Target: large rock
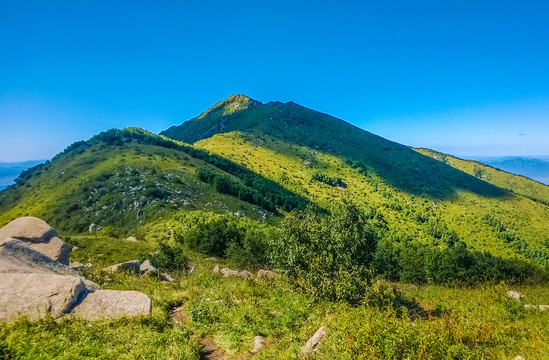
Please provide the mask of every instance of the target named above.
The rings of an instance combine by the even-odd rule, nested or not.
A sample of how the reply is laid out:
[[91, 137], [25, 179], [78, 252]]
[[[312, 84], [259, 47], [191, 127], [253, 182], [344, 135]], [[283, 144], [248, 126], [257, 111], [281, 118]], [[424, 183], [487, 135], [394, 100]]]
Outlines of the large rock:
[[14, 319], [19, 316], [24, 315], [31, 319], [42, 318], [49, 314], [55, 318], [59, 317], [68, 311], [72, 305], [76, 303], [80, 297], [85, 295], [87, 290], [85, 284], [80, 278], [66, 275], [51, 274], [19, 274], [0, 274], [0, 321], [9, 321]]
[[31, 244], [15, 239], [7, 239], [0, 247], [0, 273], [53, 273], [65, 275], [79, 276], [77, 272], [65, 265], [36, 250], [31, 246], [37, 244]]
[[35, 217], [22, 217], [12, 221], [0, 229], [0, 245], [5, 242], [5, 239], [12, 238], [34, 243], [46, 243], [52, 238], [58, 235], [55, 229], [54, 229], [44, 221]]
[[148, 315], [151, 311], [151, 301], [149, 297], [141, 292], [135, 291], [98, 290], [87, 295], [70, 313], [76, 317], [88, 319], [109, 318], [115, 318], [123, 316], [131, 316]]
[[70, 248], [58, 237], [54, 237], [46, 242], [42, 243], [36, 243], [31, 245], [32, 248], [40, 252], [54, 260], [59, 262], [65, 265], [69, 265]]
[[111, 273], [120, 273], [128, 271], [133, 272], [139, 273], [141, 264], [138, 260], [131, 260], [125, 262], [113, 265], [103, 269], [103, 271]]
[[99, 290], [99, 286], [91, 281], [84, 278], [73, 269], [56, 261], [32, 248], [29, 244], [19, 240], [14, 239], [11, 239], [0, 246], [0, 274], [51, 274], [66, 275], [80, 278], [85, 284], [89, 291]]

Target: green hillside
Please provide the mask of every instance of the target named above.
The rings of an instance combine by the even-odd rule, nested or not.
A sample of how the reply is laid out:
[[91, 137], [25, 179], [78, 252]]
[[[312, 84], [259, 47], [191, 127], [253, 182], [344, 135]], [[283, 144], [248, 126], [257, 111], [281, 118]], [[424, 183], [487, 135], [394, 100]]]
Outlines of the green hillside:
[[72, 145], [49, 162], [24, 172], [15, 185], [0, 194], [0, 225], [22, 215], [35, 215], [43, 218], [62, 231], [77, 234], [93, 229], [120, 235], [142, 231], [148, 226], [167, 221], [174, 214], [196, 210], [233, 214], [241, 217], [276, 222], [289, 211], [303, 208], [310, 203], [326, 210], [342, 198], [357, 204], [366, 212], [374, 211], [387, 225], [384, 236], [401, 251], [408, 244], [446, 248], [463, 241], [472, 251], [487, 251], [497, 257], [522, 260], [543, 267], [549, 265], [549, 187], [473, 162], [465, 161], [426, 150], [415, 150], [377, 136], [338, 119], [292, 103], [271, 102], [265, 105], [241, 95], [233, 95], [195, 118], [164, 132], [171, 139], [138, 129], [110, 130]]
[[[538, 359], [549, 358], [548, 327], [549, 312], [523, 304], [546, 304], [549, 274], [549, 188], [529, 179], [425, 149], [413, 149], [382, 138], [333, 117], [290, 103], [271, 102], [265, 105], [241, 95], [234, 95], [193, 119], [157, 135], [138, 128], [112, 129], [71, 145], [52, 160], [23, 172], [12, 186], [0, 193], [0, 227], [19, 216], [34, 215], [54, 226], [72, 249], [71, 261], [92, 264], [81, 273], [105, 289], [142, 291], [152, 299], [152, 314], [144, 317], [86, 321], [68, 317], [0, 324], [0, 352], [8, 358], [40, 358], [293, 359], [514, 359], [518, 354]], [[148, 260], [176, 279], [170, 284], [156, 277], [105, 273], [104, 267], [133, 259]], [[326, 330], [326, 339], [316, 353], [302, 354], [302, 346], [320, 326]], [[257, 355], [250, 352], [258, 335], [264, 339], [264, 347]], [[505, 296], [510, 289], [523, 294], [522, 303]], [[238, 276], [229, 278], [217, 266]], [[263, 278], [258, 270], [273, 269]], [[137, 237], [138, 242], [124, 241], [127, 236]]]
[[185, 141], [235, 162], [323, 206], [338, 198], [348, 198], [376, 209], [401, 238], [410, 238], [416, 241], [444, 246], [450, 241], [462, 240], [472, 249], [484, 251], [506, 258], [520, 258], [546, 266], [549, 258], [549, 207], [544, 203], [549, 193], [549, 188], [538, 183], [493, 169], [484, 170], [488, 177], [475, 174], [477, 163], [464, 161], [462, 166], [453, 166], [454, 160], [440, 161], [428, 153], [422, 153], [362, 130], [343, 121], [292, 103], [272, 102], [264, 105], [240, 95], [234, 95], [199, 116], [164, 132], [166, 136]]
[[[276, 184], [216, 156], [211, 155], [187, 145], [163, 138], [139, 129], [112, 130], [96, 135], [89, 140], [75, 143], [49, 162], [32, 168], [20, 175], [15, 185], [0, 193], [0, 226], [19, 216], [31, 215], [43, 218], [60, 230], [67, 233], [82, 233], [94, 228], [116, 234], [123, 234], [137, 231], [140, 226], [168, 219], [173, 214], [181, 211], [202, 210], [234, 214], [238, 216], [267, 220], [279, 215], [276, 205], [289, 210], [298, 206], [304, 206], [307, 201], [285, 190]], [[210, 173], [209, 183], [200, 177], [201, 173]], [[261, 194], [252, 187], [262, 189]]]

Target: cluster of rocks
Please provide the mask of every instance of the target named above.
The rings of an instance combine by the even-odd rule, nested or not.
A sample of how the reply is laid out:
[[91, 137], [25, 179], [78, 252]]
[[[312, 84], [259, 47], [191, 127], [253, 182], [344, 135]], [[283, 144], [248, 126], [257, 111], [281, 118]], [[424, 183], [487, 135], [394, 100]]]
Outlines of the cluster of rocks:
[[113, 273], [132, 272], [140, 275], [141, 276], [155, 276], [160, 278], [164, 282], [171, 282], [176, 281], [170, 275], [161, 272], [147, 259], [142, 263], [138, 260], [132, 260], [124, 262], [107, 267], [101, 270], [109, 273]]
[[144, 294], [136, 291], [101, 290], [98, 285], [86, 279], [69, 266], [70, 256], [70, 249], [58, 236], [57, 232], [42, 220], [34, 217], [23, 217], [15, 220], [0, 229], [0, 321], [11, 321], [22, 315], [32, 319], [42, 318], [49, 315], [55, 318], [66, 315], [89, 319], [124, 316], [148, 315], [151, 310], [151, 299]]
[[228, 268], [222, 268], [218, 265], [216, 265], [213, 270], [213, 273], [220, 273], [225, 277], [229, 277], [245, 279], [255, 278], [258, 279], [271, 279], [275, 277], [275, 273], [273, 271], [260, 269], [255, 275], [247, 270], [243, 270], [241, 271]]
[[[527, 310], [548, 311], [549, 311], [549, 305], [539, 305], [525, 304], [524, 306]], [[506, 292], [506, 296], [509, 298], [518, 302], [520, 302], [523, 300], [522, 296], [519, 292], [511, 290]]]

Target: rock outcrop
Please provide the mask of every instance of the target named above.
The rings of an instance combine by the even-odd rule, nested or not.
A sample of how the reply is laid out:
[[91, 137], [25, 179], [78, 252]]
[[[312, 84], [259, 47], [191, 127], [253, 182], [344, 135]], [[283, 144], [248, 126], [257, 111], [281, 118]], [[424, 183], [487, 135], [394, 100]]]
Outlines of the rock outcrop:
[[43, 243], [58, 235], [55, 229], [54, 229], [44, 221], [35, 217], [22, 217], [12, 221], [0, 229], [0, 243], [1, 245], [4, 239], [12, 238], [33, 243]]
[[122, 316], [131, 316], [148, 315], [151, 311], [151, 301], [149, 297], [141, 292], [134, 291], [99, 290], [87, 295], [70, 313], [72, 315], [76, 317], [88, 319], [109, 318], [114, 318]]
[[77, 302], [80, 297], [84, 296], [87, 289], [83, 281], [78, 277], [49, 273], [51, 274], [0, 274], [0, 321], [10, 321], [21, 315], [24, 315], [31, 319], [41, 318], [45, 316], [49, 313], [52, 317], [56, 318], [67, 312]]
[[[32, 319], [42, 318], [48, 315], [56, 318], [69, 313], [82, 318], [93, 319], [101, 317], [133, 316], [150, 314], [151, 309], [151, 301], [146, 295], [135, 291], [120, 291], [100, 290], [99, 286], [81, 275], [69, 266], [69, 247], [57, 237], [57, 232], [42, 220], [31, 217], [25, 217], [13, 221], [0, 230], [0, 321], [11, 321], [22, 315]], [[135, 262], [130, 265], [119, 266], [118, 268], [135, 268]]]
[[131, 272], [139, 273], [141, 264], [138, 260], [131, 260], [125, 262], [113, 265], [103, 269], [103, 271], [111, 273], [120, 273], [128, 271]]
[[56, 230], [40, 219], [33, 217], [24, 217], [14, 220], [0, 229], [0, 245], [12, 239], [16, 239], [28, 243], [31, 247], [54, 260], [66, 265], [69, 265], [69, 259], [70, 249], [58, 236]]

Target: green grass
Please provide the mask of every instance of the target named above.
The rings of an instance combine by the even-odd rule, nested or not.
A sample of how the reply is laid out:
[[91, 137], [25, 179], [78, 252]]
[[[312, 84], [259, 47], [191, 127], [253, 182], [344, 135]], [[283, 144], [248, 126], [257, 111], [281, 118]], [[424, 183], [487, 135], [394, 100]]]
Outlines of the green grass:
[[[300, 359], [300, 348], [320, 326], [324, 326], [328, 335], [319, 352], [310, 358], [327, 359], [504, 359], [521, 355], [527, 358], [549, 359], [549, 329], [546, 325], [549, 318], [549, 313], [516, 311], [516, 305], [503, 297], [506, 290], [515, 289], [522, 293], [527, 303], [540, 304], [549, 299], [549, 285], [508, 287], [502, 284], [471, 288], [451, 288], [440, 286], [419, 286], [405, 284], [375, 283], [363, 304], [351, 306], [343, 302], [318, 302], [297, 290], [282, 276], [268, 281], [229, 279], [211, 271], [217, 263], [234, 268], [233, 264], [221, 259], [215, 263], [204, 259], [208, 256], [188, 250], [187, 255], [197, 272], [192, 275], [182, 272], [176, 272], [177, 282], [168, 285], [154, 278], [141, 278], [132, 274], [103, 274], [99, 269], [112, 263], [141, 257], [150, 245], [130, 243], [120, 240], [96, 237], [93, 242], [101, 245], [85, 247], [92, 242], [90, 237], [76, 237], [69, 240], [86, 251], [74, 253], [74, 260], [98, 259], [87, 275], [106, 289], [137, 290], [146, 293], [153, 301], [153, 314], [144, 318], [92, 321], [71, 319], [31, 321], [24, 320], [0, 325], [0, 353], [9, 354], [8, 358], [35, 359], [59, 358], [64, 359], [106, 358], [199, 359], [199, 338], [210, 337], [232, 359], [249, 357], [255, 335], [266, 337], [266, 347], [255, 359]], [[184, 314], [181, 325], [173, 325], [168, 320], [170, 311], [181, 304]], [[97, 252], [106, 253], [106, 257], [99, 257]]]

